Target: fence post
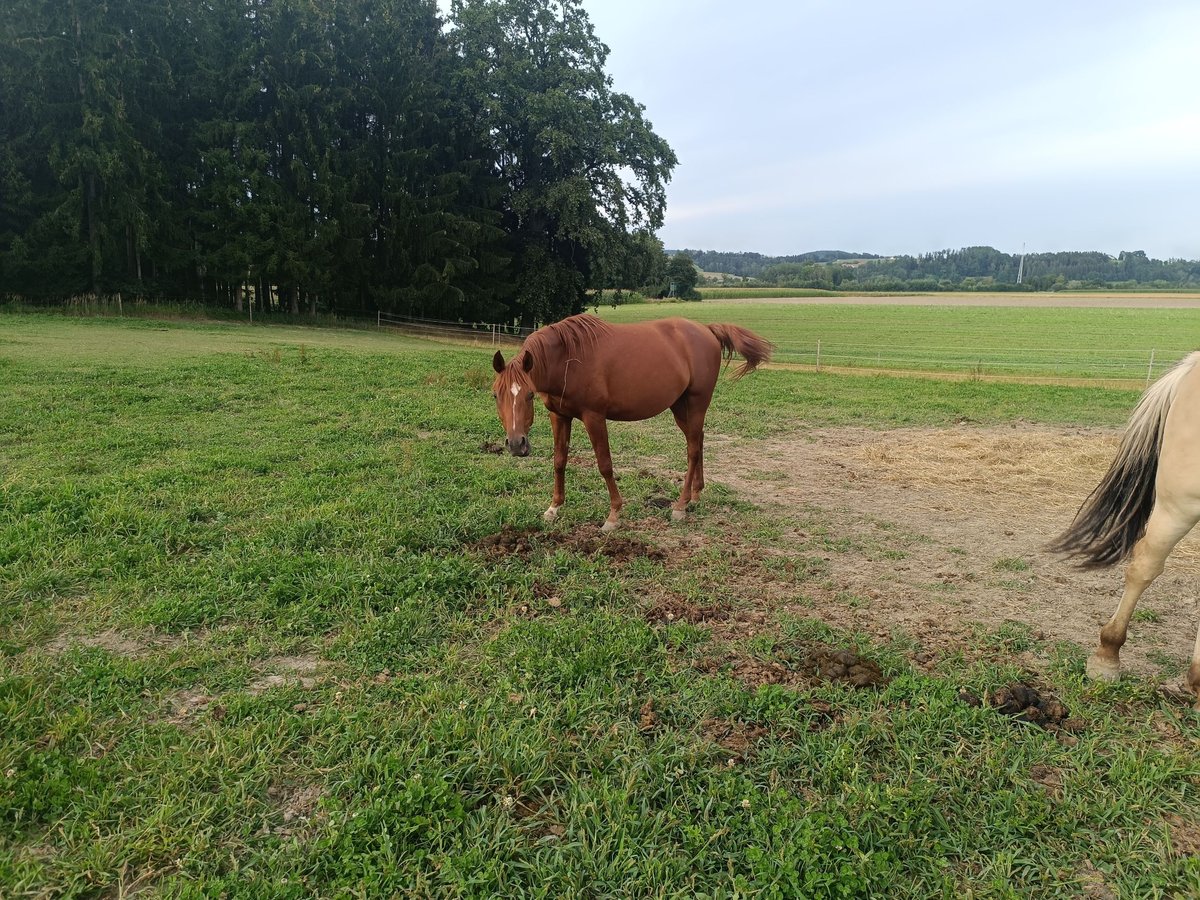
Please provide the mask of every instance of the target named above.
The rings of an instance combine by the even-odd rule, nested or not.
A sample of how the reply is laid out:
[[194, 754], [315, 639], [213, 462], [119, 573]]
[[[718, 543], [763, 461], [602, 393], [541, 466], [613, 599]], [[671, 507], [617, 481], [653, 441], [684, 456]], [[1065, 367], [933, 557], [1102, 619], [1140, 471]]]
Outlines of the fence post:
[[816, 371], [820, 373], [820, 368], [821, 346], [821, 342], [822, 341], [818, 340], [816, 350]]
[[1155, 349], [1152, 348], [1150, 356], [1149, 366], [1146, 381], [1146, 386], [1148, 387], [1152, 379], [1153, 365], [1154, 365]]

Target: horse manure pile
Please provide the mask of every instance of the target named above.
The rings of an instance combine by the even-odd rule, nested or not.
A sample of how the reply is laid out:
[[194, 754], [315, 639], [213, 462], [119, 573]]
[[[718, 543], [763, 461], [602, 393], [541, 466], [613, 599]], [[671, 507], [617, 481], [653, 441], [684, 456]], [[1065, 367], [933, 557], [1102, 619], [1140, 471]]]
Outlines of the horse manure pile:
[[[1070, 717], [1070, 710], [1059, 699], [1024, 682], [1014, 682], [999, 689], [986, 698], [989, 706], [1019, 722], [1036, 725], [1051, 731], [1078, 731], [1083, 729], [1083, 720]], [[973, 693], [964, 689], [959, 694], [959, 700], [972, 706], [981, 706], [981, 700]]]
[[517, 528], [506, 525], [498, 532], [487, 536], [473, 545], [477, 549], [501, 555], [528, 555], [534, 550], [534, 536], [538, 529], [530, 528]]
[[815, 645], [802, 651], [783, 654], [775, 660], [763, 660], [732, 655], [724, 659], [708, 659], [697, 665], [701, 671], [714, 672], [731, 665], [731, 675], [752, 689], [768, 684], [798, 687], [814, 687], [823, 683], [842, 683], [857, 689], [884, 687], [889, 681], [877, 663], [850, 650], [833, 648], [825, 645]]
[[860, 656], [852, 651], [825, 647], [814, 650], [799, 660], [798, 664], [802, 671], [811, 672], [812, 676], [822, 681], [841, 682], [847, 683], [856, 688], [877, 687], [885, 685], [888, 681], [878, 664], [872, 660]]
[[503, 556], [516, 555], [526, 557], [538, 550], [552, 551], [556, 549], [563, 549], [586, 556], [603, 556], [615, 562], [627, 562], [635, 559], [666, 560], [666, 554], [658, 548], [634, 538], [604, 535], [597, 526], [583, 526], [571, 532], [544, 532], [535, 527], [519, 528], [504, 525], [501, 531], [485, 537], [471, 546], [492, 555]]

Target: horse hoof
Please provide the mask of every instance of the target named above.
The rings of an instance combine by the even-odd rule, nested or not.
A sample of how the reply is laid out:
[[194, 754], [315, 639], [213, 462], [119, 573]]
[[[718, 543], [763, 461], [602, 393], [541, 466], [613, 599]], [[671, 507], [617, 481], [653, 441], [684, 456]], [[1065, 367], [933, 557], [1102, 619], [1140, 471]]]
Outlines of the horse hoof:
[[686, 510], [672, 509], [671, 516], [672, 521], [679, 522], [686, 520], [687, 516]]
[[601, 531], [605, 533], [611, 532], [617, 529], [618, 523], [614, 521], [608, 521], [606, 520], [601, 527]]
[[559, 507], [555, 506], [551, 506], [546, 509], [543, 515], [543, 519], [547, 522], [554, 522], [558, 513]]
[[1120, 675], [1120, 666], [1119, 661], [1107, 659], [1094, 654], [1088, 660], [1086, 668], [1087, 676], [1093, 680], [1105, 682], [1114, 682], [1118, 680]]

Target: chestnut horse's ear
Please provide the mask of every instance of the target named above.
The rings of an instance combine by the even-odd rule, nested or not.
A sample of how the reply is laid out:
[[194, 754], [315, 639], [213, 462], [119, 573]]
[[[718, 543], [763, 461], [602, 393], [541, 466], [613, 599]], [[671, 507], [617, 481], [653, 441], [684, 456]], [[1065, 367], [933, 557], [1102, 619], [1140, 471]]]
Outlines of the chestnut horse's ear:
[[532, 356], [528, 351], [523, 354], [522, 366], [525, 372], [528, 373], [532, 371], [534, 363]]
[[504, 373], [506, 366], [501, 351], [498, 350], [495, 354], [492, 361], [494, 370], [498, 373]]

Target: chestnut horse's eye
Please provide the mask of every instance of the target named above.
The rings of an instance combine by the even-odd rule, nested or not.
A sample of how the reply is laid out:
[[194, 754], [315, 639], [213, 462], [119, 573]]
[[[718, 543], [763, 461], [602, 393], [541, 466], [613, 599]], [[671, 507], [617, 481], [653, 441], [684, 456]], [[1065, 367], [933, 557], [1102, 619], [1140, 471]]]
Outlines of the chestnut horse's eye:
[[533, 392], [530, 392], [527, 397], [528, 400], [531, 401], [534, 399], [535, 395]]

